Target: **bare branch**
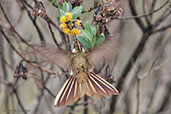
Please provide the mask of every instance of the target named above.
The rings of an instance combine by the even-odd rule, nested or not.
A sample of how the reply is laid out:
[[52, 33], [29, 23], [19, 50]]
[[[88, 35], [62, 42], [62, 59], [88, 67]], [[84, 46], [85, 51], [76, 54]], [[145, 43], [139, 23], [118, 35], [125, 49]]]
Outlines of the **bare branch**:
[[139, 15], [129, 16], [125, 16], [121, 17], [123, 16], [119, 16], [115, 19], [123, 20], [134, 19], [139, 18], [146, 17], [158, 12], [159, 11], [165, 6], [169, 3], [169, 0], [167, 0], [165, 3], [158, 8], [157, 9], [145, 14]]
[[[133, 15], [133, 16], [137, 16], [138, 14], [137, 15], [137, 10], [135, 8], [135, 4], [134, 0], [129, 0], [129, 4], [131, 11]], [[145, 32], [144, 29], [145, 31], [145, 26], [143, 22], [140, 18], [135, 18], [135, 20], [143, 32]]]
[[154, 33], [161, 32], [170, 28], [171, 28], [171, 24], [164, 26], [157, 29], [151, 32]]
[[[143, 7], [143, 13], [146, 14], [147, 6], [148, 2], [147, 4], [148, 1], [146, 0], [141, 1], [144, 3], [142, 3]], [[145, 21], [146, 19], [147, 26], [151, 26], [151, 23], [148, 17], [146, 15], [145, 17]]]
[[21, 102], [21, 101], [18, 94], [16, 89], [14, 87], [14, 90], [13, 90], [18, 102], [18, 103], [24, 114], [27, 114], [27, 110], [26, 110]]
[[[13, 46], [8, 38], [5, 34], [3, 30], [1, 28], [1, 31], [7, 41], [11, 47], [23, 60], [27, 62], [31, 65], [37, 68], [39, 68], [39, 66], [26, 59], [17, 49]], [[49, 73], [53, 75], [55, 75], [57, 74], [49, 70], [42, 68], [41, 68], [43, 71]]]

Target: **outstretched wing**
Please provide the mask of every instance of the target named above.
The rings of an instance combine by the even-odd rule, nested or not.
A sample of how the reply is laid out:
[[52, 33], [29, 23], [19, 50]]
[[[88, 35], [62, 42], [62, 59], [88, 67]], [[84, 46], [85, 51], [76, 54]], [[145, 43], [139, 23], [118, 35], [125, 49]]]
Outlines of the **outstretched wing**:
[[89, 62], [96, 67], [100, 64], [98, 63], [109, 62], [116, 57], [119, 49], [119, 41], [118, 37], [119, 39], [119, 34], [112, 36], [111, 37], [106, 39], [102, 44], [95, 46], [91, 51], [90, 49]]
[[67, 51], [57, 47], [57, 46], [47, 43], [46, 44], [42, 43], [43, 44], [31, 44], [35, 50], [40, 54], [38, 55], [42, 55], [40, 57], [45, 60], [53, 63], [60, 67], [64, 68], [68, 68], [70, 64], [70, 62], [69, 53]]

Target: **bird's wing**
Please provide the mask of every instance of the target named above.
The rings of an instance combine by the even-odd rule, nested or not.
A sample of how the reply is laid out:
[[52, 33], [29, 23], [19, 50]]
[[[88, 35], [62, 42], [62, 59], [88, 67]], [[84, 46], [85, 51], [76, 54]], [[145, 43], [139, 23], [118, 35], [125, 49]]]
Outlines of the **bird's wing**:
[[32, 45], [34, 50], [39, 53], [37, 54], [41, 56], [40, 57], [44, 60], [51, 62], [54, 64], [55, 64], [60, 67], [65, 68], [69, 68], [70, 62], [70, 56], [69, 58], [70, 54], [67, 51], [57, 47], [58, 46], [53, 45], [49, 43], [44, 43], [40, 44], [30, 44]]
[[116, 57], [119, 49], [119, 41], [118, 37], [119, 39], [119, 34], [115, 35], [114, 35], [109, 38], [107, 38], [102, 44], [95, 46], [91, 51], [90, 49], [89, 60], [90, 64], [94, 65], [96, 68], [99, 64], [103, 64], [103, 62], [109, 62]]

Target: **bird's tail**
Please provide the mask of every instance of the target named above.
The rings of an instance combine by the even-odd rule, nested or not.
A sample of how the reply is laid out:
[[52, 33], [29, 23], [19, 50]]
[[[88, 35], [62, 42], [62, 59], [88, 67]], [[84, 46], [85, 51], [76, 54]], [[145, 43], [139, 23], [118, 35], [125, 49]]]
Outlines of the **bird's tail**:
[[110, 94], [118, 95], [119, 93], [117, 89], [111, 84], [104, 79], [102, 78], [98, 75], [92, 72], [88, 72], [90, 73], [87, 73], [87, 78], [85, 79], [80, 79], [77, 77], [72, 76], [68, 78], [61, 89], [56, 97], [54, 104], [54, 105], [59, 107], [60, 106], [66, 105], [70, 103], [71, 101], [74, 102], [79, 98], [83, 97], [86, 93], [89, 96], [96, 97], [96, 98], [100, 96], [100, 95], [108, 97], [107, 96], [111, 95]]

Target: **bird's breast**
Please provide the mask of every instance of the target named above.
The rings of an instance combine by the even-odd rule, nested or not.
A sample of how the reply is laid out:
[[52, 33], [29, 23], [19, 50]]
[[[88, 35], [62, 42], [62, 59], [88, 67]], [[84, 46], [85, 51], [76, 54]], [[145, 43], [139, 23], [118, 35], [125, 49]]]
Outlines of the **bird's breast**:
[[73, 75], [76, 76], [76, 75], [80, 77], [82, 73], [83, 74], [84, 74], [88, 71], [89, 65], [87, 59], [87, 58], [81, 55], [77, 55], [79, 56], [75, 56], [72, 60], [71, 65], [71, 70], [73, 71]]

